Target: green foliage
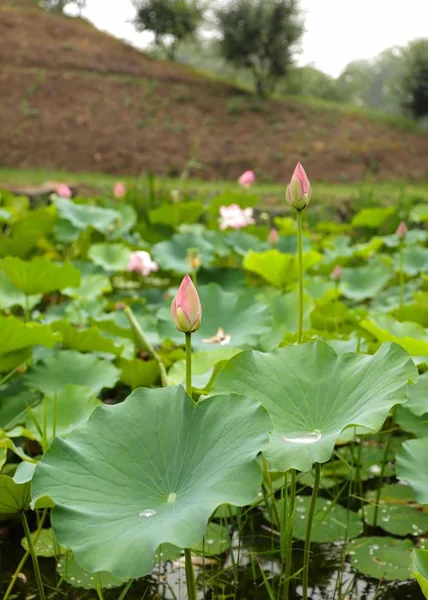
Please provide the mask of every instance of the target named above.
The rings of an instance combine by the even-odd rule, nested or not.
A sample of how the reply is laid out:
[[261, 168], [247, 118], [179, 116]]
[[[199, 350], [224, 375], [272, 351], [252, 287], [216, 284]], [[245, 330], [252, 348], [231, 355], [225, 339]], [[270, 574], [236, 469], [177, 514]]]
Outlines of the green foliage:
[[428, 38], [416, 40], [410, 43], [407, 49], [406, 56], [406, 72], [403, 83], [405, 95], [403, 104], [408, 111], [416, 118], [424, 117], [428, 115]]
[[258, 95], [262, 97], [270, 95], [274, 90], [279, 78], [283, 77], [288, 71], [292, 63], [293, 50], [303, 31], [298, 6], [295, 0], [234, 0], [220, 9], [216, 12], [220, 37], [220, 47], [223, 57], [237, 67], [247, 69], [253, 77]]

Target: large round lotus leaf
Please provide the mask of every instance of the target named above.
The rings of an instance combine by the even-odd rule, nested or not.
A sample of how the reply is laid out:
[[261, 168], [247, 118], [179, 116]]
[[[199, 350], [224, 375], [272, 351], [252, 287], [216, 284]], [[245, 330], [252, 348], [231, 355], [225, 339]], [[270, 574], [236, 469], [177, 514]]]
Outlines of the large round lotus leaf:
[[138, 358], [128, 359], [121, 357], [117, 363], [121, 373], [120, 376], [120, 381], [127, 385], [132, 389], [136, 389], [138, 387], [150, 387], [155, 383], [159, 376], [159, 368], [157, 362], [154, 360], [145, 361]]
[[339, 355], [326, 343], [319, 340], [313, 343], [285, 347], [265, 354], [247, 350], [230, 359], [214, 382], [213, 392], [238, 392], [254, 398], [263, 404], [270, 413], [275, 429], [265, 454], [275, 469], [283, 471], [293, 467], [305, 472], [311, 469], [313, 462], [325, 462], [330, 459], [336, 441], [344, 429], [352, 425], [360, 425], [375, 431], [380, 428], [393, 405], [404, 402], [406, 385], [409, 380], [417, 381], [418, 375], [417, 369], [405, 350], [394, 344], [384, 344], [373, 357], [350, 353]]
[[428, 504], [428, 464], [427, 460], [428, 450], [428, 437], [423, 439], [409, 440], [403, 443], [397, 454], [396, 470], [398, 479], [408, 481], [413, 488], [415, 492], [416, 499], [422, 504]]
[[[127, 580], [116, 577], [110, 573], [106, 572], [102, 572], [95, 574], [88, 573], [78, 564], [72, 552], [68, 552], [65, 556], [60, 557], [57, 566], [58, 573], [67, 583], [76, 588], [90, 589], [94, 589], [98, 586], [102, 589], [110, 589], [122, 586], [126, 583]], [[95, 582], [95, 578], [97, 578], [97, 583]]]
[[12, 428], [16, 425], [21, 424], [25, 421], [27, 407], [32, 406], [39, 398], [37, 392], [31, 391], [25, 388], [23, 384], [23, 378], [17, 378], [7, 385], [0, 388], [0, 429], [7, 430]]
[[102, 233], [112, 231], [121, 224], [121, 215], [118, 211], [85, 204], [78, 204], [66, 198], [57, 198], [52, 201], [56, 205], [59, 214], [61, 218], [68, 221], [76, 228], [80, 230], [84, 230], [88, 227], [92, 227]]
[[[276, 291], [267, 293], [263, 299], [269, 307], [272, 313], [272, 325], [270, 330], [263, 334], [261, 342], [261, 346], [263, 350], [270, 350], [277, 347], [282, 341], [287, 332], [296, 333], [298, 328], [298, 307], [297, 292], [293, 291], [286, 294]], [[315, 305], [311, 298], [305, 294], [304, 301], [303, 326], [306, 331], [310, 326], [310, 317]]]
[[35, 407], [28, 412], [26, 420], [26, 427], [33, 435], [36, 440], [45, 447], [51, 443], [55, 436], [65, 437], [76, 427], [86, 422], [93, 411], [101, 402], [94, 397], [93, 393], [90, 389], [81, 386], [68, 384], [53, 396], [46, 397]]
[[239, 231], [235, 230], [228, 233], [224, 238], [224, 242], [234, 250], [238, 254], [244, 257], [249, 250], [259, 252], [268, 249], [268, 243], [263, 242], [253, 235], [241, 230]]
[[365, 267], [351, 268], [342, 268], [341, 288], [343, 295], [353, 300], [358, 301], [375, 297], [383, 288], [392, 274], [391, 268], [382, 264], [378, 264]]
[[64, 348], [69, 349], [76, 350], [80, 352], [101, 352], [116, 355], [120, 355], [123, 350], [123, 346], [115, 343], [115, 341], [104, 336], [96, 326], [85, 329], [79, 329], [75, 327], [67, 320], [62, 320], [51, 323], [51, 328], [61, 336]]
[[347, 551], [350, 556], [350, 560], [353, 567], [358, 571], [364, 574], [379, 580], [383, 579], [391, 581], [396, 580], [405, 580], [413, 578], [410, 568], [410, 553], [414, 546], [410, 540], [400, 540], [390, 537], [378, 537], [374, 536], [351, 540], [347, 547]]
[[[259, 252], [249, 251], [243, 262], [243, 267], [247, 270], [258, 275], [274, 286], [280, 289], [284, 289], [290, 284], [297, 281], [297, 259], [295, 255], [291, 254], [284, 254], [275, 249], [264, 252]], [[306, 271], [321, 261], [322, 255], [314, 251], [303, 252], [303, 269]]]
[[[311, 535], [311, 541], [321, 543], [340, 541], [357, 537], [363, 532], [363, 524], [361, 519], [355, 512], [346, 510], [343, 506], [337, 504], [333, 504], [332, 501], [319, 497], [316, 501], [315, 511]], [[307, 524], [307, 518], [311, 500], [310, 496], [298, 496], [296, 498], [296, 513], [293, 531], [293, 535], [296, 539], [303, 540], [305, 539]], [[278, 514], [281, 514], [281, 509], [278, 502]]]
[[408, 397], [408, 401], [406, 404], [406, 408], [410, 410], [415, 416], [421, 416], [426, 413], [428, 413], [428, 372], [424, 372], [419, 378], [418, 382], [414, 385], [410, 385], [407, 393]]
[[[386, 484], [381, 488], [380, 504], [396, 504], [401, 505], [413, 502], [416, 502], [413, 490], [410, 486], [401, 484]], [[367, 491], [366, 497], [369, 502], [375, 502], [377, 497], [377, 489]]]
[[40, 295], [31, 296], [27, 299], [25, 295], [9, 280], [4, 272], [0, 270], [0, 310], [16, 306], [26, 307], [28, 305], [30, 309], [37, 304], [41, 299]]
[[56, 351], [45, 359], [42, 364], [35, 365], [25, 376], [25, 382], [27, 386], [38, 390], [47, 396], [53, 396], [68, 384], [74, 384], [90, 388], [96, 396], [104, 388], [113, 388], [119, 378], [119, 370], [109, 362], [98, 358], [90, 354], [83, 354], [70, 350]]
[[117, 271], [122, 271], [126, 270], [131, 252], [129, 248], [121, 244], [93, 244], [89, 249], [88, 254], [88, 258], [95, 264], [101, 267], [106, 271], [110, 272]]
[[426, 599], [428, 599], [428, 551], [416, 549], [412, 552], [411, 556], [412, 562], [412, 566], [411, 566], [413, 574], [417, 580]]
[[175, 234], [171, 240], [158, 243], [153, 248], [152, 254], [153, 258], [163, 270], [173, 271], [178, 274], [183, 274], [188, 273], [191, 269], [188, 251], [192, 249], [197, 249], [199, 253], [200, 263], [202, 267], [208, 267], [212, 264], [215, 254], [215, 247], [201, 235], [193, 233]]
[[365, 208], [363, 209], [355, 215], [352, 221], [352, 227], [367, 227], [371, 228], [376, 229], [382, 225], [388, 218], [396, 212], [396, 207], [381, 207], [377, 208]]
[[392, 341], [398, 343], [414, 356], [419, 356], [428, 355], [428, 332], [422, 327], [416, 323], [410, 322], [400, 322], [388, 315], [378, 315], [365, 320], [360, 324], [363, 328], [371, 333], [378, 341], [383, 342]]
[[396, 418], [397, 423], [399, 424], [403, 431], [408, 432], [419, 438], [428, 437], [428, 413], [418, 416], [414, 415], [407, 407], [407, 405], [397, 407]]
[[[39, 532], [35, 530], [31, 535], [36, 555], [47, 558], [57, 556], [60, 550], [59, 546], [55, 542], [52, 531], [52, 529], [43, 529]], [[28, 543], [25, 537], [21, 541], [22, 547], [26, 550], [28, 550]]]
[[[203, 312], [201, 328], [192, 335], [192, 345], [195, 350], [210, 350], [225, 346], [243, 348], [257, 345], [262, 334], [267, 331], [271, 318], [268, 307], [254, 300], [254, 296], [250, 292], [238, 293], [225, 291], [219, 286], [215, 284], [201, 286], [198, 290]], [[158, 331], [161, 337], [170, 339], [179, 344], [184, 344], [184, 335], [177, 330], [171, 318], [169, 305], [159, 311]]]
[[[192, 381], [193, 389], [199, 393], [207, 393], [214, 378], [226, 361], [239, 352], [239, 349], [226, 346], [222, 346], [210, 351], [203, 351], [197, 352], [192, 355]], [[186, 376], [186, 360], [179, 360], [170, 369], [168, 373], [168, 382], [172, 385], [184, 384]]]
[[149, 219], [152, 224], [156, 224], [167, 225], [175, 229], [180, 225], [184, 223], [190, 224], [198, 222], [199, 219], [204, 210], [204, 206], [202, 202], [196, 201], [186, 201], [188, 202], [165, 203], [149, 212]]
[[428, 207], [426, 203], [425, 201], [425, 203], [414, 206], [410, 213], [410, 218], [413, 222], [417, 222], [417, 223], [421, 222], [428, 221]]
[[54, 333], [49, 326], [35, 323], [25, 323], [18, 319], [12, 316], [4, 317], [0, 316], [0, 325], [1, 337], [0, 354], [5, 354], [33, 346], [38, 345], [43, 345], [50, 348], [60, 340], [60, 336]]
[[[411, 535], [419, 536], [428, 531], [428, 515], [414, 507], [396, 504], [383, 504], [378, 508], [377, 525], [387, 532], [394, 535], [401, 536]], [[366, 522], [373, 527], [375, 512], [375, 505], [370, 505], [364, 508], [364, 517]]]
[[91, 275], [83, 276], [79, 287], [75, 288], [70, 287], [63, 290], [63, 293], [74, 298], [81, 299], [90, 299], [97, 298], [102, 295], [111, 291], [111, 285], [109, 279], [105, 275], [97, 274], [93, 274]]
[[0, 514], [14, 514], [20, 512], [28, 506], [30, 502], [30, 483], [18, 484], [9, 476], [0, 474]]
[[8, 256], [0, 261], [0, 269], [2, 269], [10, 281], [22, 292], [26, 295], [30, 296], [38, 294], [45, 294], [57, 290], [61, 290], [68, 287], [77, 287], [80, 283], [80, 272], [70, 263], [56, 264], [50, 260], [42, 258], [36, 258], [30, 261], [24, 261], [16, 257]]
[[52, 525], [58, 541], [64, 546], [72, 549], [80, 565], [90, 572], [108, 571], [119, 577], [137, 578], [148, 574], [152, 568], [153, 555], [160, 544], [167, 542], [180, 547], [191, 547], [203, 538], [210, 515], [221, 504], [245, 505], [253, 501], [259, 489], [261, 472], [257, 455], [266, 445], [271, 422], [265, 410], [253, 400], [240, 396], [222, 396], [211, 398], [196, 405], [180, 388], [138, 389], [121, 404], [97, 408], [86, 424], [74, 430], [65, 440], [56, 438], [37, 467], [33, 480], [33, 503], [45, 495], [50, 496], [56, 505], [52, 515]]
[[207, 528], [204, 538], [197, 544], [192, 547], [193, 550], [206, 556], [212, 556], [221, 554], [227, 550], [230, 546], [228, 529], [223, 525], [215, 523], [210, 523]]
[[[428, 248], [414, 245], [403, 249], [403, 271], [408, 275], [413, 276], [419, 273], [426, 273], [428, 270]], [[395, 258], [395, 268], [400, 269], [400, 258], [398, 253]]]

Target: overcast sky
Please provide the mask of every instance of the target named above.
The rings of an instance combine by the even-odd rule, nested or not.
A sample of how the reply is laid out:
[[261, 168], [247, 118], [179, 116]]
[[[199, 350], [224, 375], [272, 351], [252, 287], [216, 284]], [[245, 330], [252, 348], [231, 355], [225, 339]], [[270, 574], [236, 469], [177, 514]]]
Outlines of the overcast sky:
[[[336, 77], [351, 60], [362, 58], [371, 58], [386, 48], [396, 45], [405, 45], [408, 41], [420, 37], [428, 37], [428, 0], [301, 0], [301, 6], [305, 14], [305, 23], [306, 31], [302, 40], [302, 51], [298, 58], [298, 63], [302, 65], [311, 64]], [[135, 13], [130, 0], [87, 0], [87, 7], [83, 14], [98, 27], [109, 32], [138, 46], [144, 46], [147, 42], [147, 37], [136, 33], [130, 21]]]

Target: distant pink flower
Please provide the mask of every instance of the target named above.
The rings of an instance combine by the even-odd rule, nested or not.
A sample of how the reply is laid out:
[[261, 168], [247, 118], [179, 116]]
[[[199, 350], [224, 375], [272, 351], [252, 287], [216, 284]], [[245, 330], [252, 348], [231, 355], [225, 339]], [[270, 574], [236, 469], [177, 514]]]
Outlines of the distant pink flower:
[[256, 177], [254, 172], [250, 170], [247, 171], [246, 171], [239, 177], [238, 181], [241, 186], [248, 189], [255, 183]]
[[341, 279], [342, 275], [342, 270], [340, 266], [338, 265], [336, 265], [332, 273], [332, 277], [335, 281], [339, 281]]
[[298, 162], [290, 182], [286, 190], [286, 198], [289, 204], [298, 210], [302, 210], [309, 204], [311, 197], [311, 185], [304, 169], [300, 162]]
[[124, 185], [120, 182], [116, 182], [113, 188], [113, 190], [114, 196], [118, 198], [123, 198], [126, 194], [126, 189]]
[[145, 251], [134, 251], [130, 256], [127, 267], [127, 270], [133, 272], [137, 272], [144, 276], [148, 276], [152, 272], [158, 271], [159, 267], [157, 263], [152, 260], [150, 254]]
[[255, 223], [253, 216], [253, 208], [248, 208], [242, 209], [239, 205], [235, 204], [228, 206], [220, 206], [220, 229], [224, 230], [228, 228], [236, 229], [240, 229]]
[[396, 231], [396, 236], [403, 240], [406, 236], [408, 231], [406, 224], [404, 221], [401, 221]]
[[65, 198], [71, 198], [72, 196], [72, 192], [70, 188], [65, 184], [59, 184], [57, 187], [56, 191], [58, 195], [59, 196]]
[[268, 243], [269, 243], [272, 245], [278, 244], [277, 243], [279, 239], [279, 234], [277, 229], [276, 228], [272, 228], [270, 231], [268, 238]]

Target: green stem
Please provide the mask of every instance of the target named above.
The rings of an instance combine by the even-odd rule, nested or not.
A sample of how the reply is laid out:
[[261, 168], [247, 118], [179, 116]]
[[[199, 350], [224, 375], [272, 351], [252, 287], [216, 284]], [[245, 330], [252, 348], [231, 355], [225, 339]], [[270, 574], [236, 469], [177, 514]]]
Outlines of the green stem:
[[39, 595], [40, 600], [46, 600], [42, 579], [39, 566], [37, 556], [34, 547], [33, 542], [29, 528], [27, 519], [24, 510], [21, 513], [21, 519], [24, 531], [28, 546], [29, 552], [32, 558], [33, 566], [35, 577], [37, 584]]
[[310, 557], [310, 544], [313, 518], [317, 499], [321, 473], [321, 467], [320, 463], [315, 463], [315, 477], [314, 484], [308, 516], [304, 549], [303, 583], [303, 600], [308, 600], [309, 565]]
[[298, 262], [298, 338], [297, 340], [299, 344], [302, 343], [303, 329], [303, 255], [302, 232], [302, 210], [297, 210], [297, 240]]
[[387, 439], [385, 443], [384, 452], [378, 486], [376, 496], [376, 500], [374, 513], [373, 520], [373, 526], [376, 527], [378, 518], [380, 498], [383, 480], [385, 473], [387, 462], [389, 452], [392, 439], [394, 426], [395, 416], [395, 411], [392, 416], [390, 426], [390, 430], [387, 434]]
[[399, 253], [399, 271], [400, 293], [399, 308], [398, 315], [399, 320], [402, 316], [403, 307], [404, 303], [404, 265], [403, 248], [403, 244], [404, 243], [400, 242]]
[[185, 549], [185, 563], [186, 583], [188, 595], [188, 600], [197, 600], [197, 591], [196, 580], [194, 571], [193, 567], [191, 551], [190, 549]]
[[163, 387], [167, 387], [168, 384], [167, 379], [167, 375], [165, 367], [160, 357], [152, 345], [148, 341], [131, 308], [127, 306], [124, 310], [135, 336], [137, 341], [145, 351], [149, 353], [157, 363], [159, 368], [162, 386]]
[[289, 596], [290, 579], [291, 575], [292, 559], [292, 549], [293, 533], [295, 513], [296, 483], [296, 470], [291, 468], [291, 478], [290, 487], [288, 495], [288, 511], [287, 515], [286, 538], [285, 575], [284, 588], [284, 592], [283, 596], [284, 600], [288, 600]]
[[186, 391], [188, 395], [192, 398], [192, 366], [191, 364], [192, 360], [191, 337], [191, 333], [185, 333], [185, 338], [186, 360]]
[[28, 322], [31, 320], [31, 313], [29, 299], [29, 297], [26, 293], [25, 298], [25, 304], [24, 311], [25, 321]]

